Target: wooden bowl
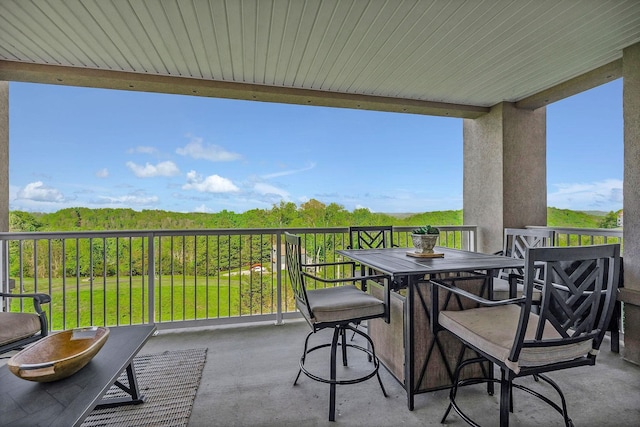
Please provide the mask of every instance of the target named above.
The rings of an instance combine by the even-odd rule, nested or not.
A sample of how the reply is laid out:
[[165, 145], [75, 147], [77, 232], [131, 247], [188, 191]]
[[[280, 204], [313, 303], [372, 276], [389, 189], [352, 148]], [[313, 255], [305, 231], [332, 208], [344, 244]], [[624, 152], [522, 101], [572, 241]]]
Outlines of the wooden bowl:
[[105, 327], [88, 327], [72, 329], [50, 335], [38, 341], [11, 357], [7, 364], [12, 373], [22, 379], [39, 382], [50, 382], [65, 378], [75, 373], [85, 366], [98, 352], [107, 340], [109, 333], [109, 329]]

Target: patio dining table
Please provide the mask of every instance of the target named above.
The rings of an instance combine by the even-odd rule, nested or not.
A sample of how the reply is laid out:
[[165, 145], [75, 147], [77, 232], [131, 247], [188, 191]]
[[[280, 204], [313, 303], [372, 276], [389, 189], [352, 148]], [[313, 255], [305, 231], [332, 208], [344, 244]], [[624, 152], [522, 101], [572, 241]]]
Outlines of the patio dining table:
[[[436, 247], [434, 251], [442, 257], [424, 258], [412, 256], [412, 248], [367, 249], [363, 250], [340, 250], [336, 252], [349, 259], [389, 276], [393, 291], [390, 300], [390, 324], [378, 319], [369, 321], [368, 332], [374, 342], [377, 354], [384, 365], [406, 390], [408, 408], [413, 411], [415, 394], [451, 387], [453, 371], [457, 363], [467, 356], [461, 343], [445, 331], [434, 336], [430, 331], [431, 291], [429, 278], [454, 278], [463, 282], [460, 286], [476, 294], [489, 296], [492, 288], [493, 271], [500, 269], [524, 267], [524, 260], [502, 256], [441, 247]], [[471, 302], [463, 302], [440, 291], [439, 302], [441, 309], [462, 309], [470, 307]], [[382, 298], [383, 287], [371, 281], [367, 285], [373, 294]], [[489, 365], [469, 372], [467, 376], [489, 375]]]

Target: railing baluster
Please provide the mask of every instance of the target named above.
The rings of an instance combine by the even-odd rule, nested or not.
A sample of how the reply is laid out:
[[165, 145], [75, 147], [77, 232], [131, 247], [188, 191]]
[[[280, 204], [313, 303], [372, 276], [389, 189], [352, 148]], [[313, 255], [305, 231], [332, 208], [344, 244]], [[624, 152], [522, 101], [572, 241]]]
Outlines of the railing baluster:
[[148, 245], [148, 307], [149, 305], [148, 314], [148, 323], [155, 323], [155, 276], [156, 270], [155, 265], [154, 234], [149, 233], [146, 238]]
[[[286, 271], [282, 269], [282, 234], [286, 229], [253, 229], [205, 230], [108, 231], [44, 233], [0, 233], [5, 246], [5, 271], [15, 277], [24, 292], [48, 290], [54, 300], [49, 311], [52, 329], [57, 330], [92, 324], [116, 325], [152, 322], [178, 327], [215, 323], [232, 323], [270, 318], [279, 324], [294, 313]], [[305, 255], [309, 262], [331, 262], [339, 259], [334, 250], [348, 246], [348, 227], [287, 229], [305, 238]], [[477, 232], [475, 226], [441, 226], [441, 246], [458, 247], [469, 250], [476, 249]], [[580, 244], [621, 239], [621, 234], [583, 232], [577, 233], [557, 234], [559, 240]], [[394, 227], [395, 245], [411, 246], [409, 235], [413, 227]], [[255, 264], [266, 269], [252, 274], [251, 268]], [[102, 268], [102, 287], [98, 287], [95, 280], [100, 274]], [[17, 301], [13, 309], [28, 310]], [[44, 279], [49, 280], [46, 287], [40, 281]], [[319, 273], [331, 273], [320, 268]], [[186, 277], [193, 273], [193, 280]], [[102, 316], [98, 312], [100, 303]]]

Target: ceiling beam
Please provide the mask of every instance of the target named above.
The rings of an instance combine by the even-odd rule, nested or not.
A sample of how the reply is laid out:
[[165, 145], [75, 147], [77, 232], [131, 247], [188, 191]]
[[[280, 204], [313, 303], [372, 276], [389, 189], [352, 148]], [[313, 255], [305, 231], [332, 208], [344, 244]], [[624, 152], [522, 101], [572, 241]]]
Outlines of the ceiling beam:
[[515, 103], [517, 108], [533, 110], [572, 96], [622, 77], [622, 58], [591, 71], [533, 95], [523, 99]]
[[489, 108], [485, 107], [407, 99], [332, 92], [295, 88], [239, 83], [160, 75], [47, 65], [9, 61], [0, 61], [0, 80], [112, 89], [234, 99], [293, 104], [345, 108], [367, 110], [475, 119], [489, 112]]

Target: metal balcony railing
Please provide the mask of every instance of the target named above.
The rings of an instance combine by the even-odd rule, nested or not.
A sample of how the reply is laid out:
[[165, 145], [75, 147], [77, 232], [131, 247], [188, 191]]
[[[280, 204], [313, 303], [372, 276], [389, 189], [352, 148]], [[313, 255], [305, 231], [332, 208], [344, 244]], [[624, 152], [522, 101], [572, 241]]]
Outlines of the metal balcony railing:
[[596, 229], [561, 227], [548, 227], [530, 226], [526, 228], [539, 228], [553, 230], [555, 231], [555, 246], [576, 246], [617, 243], [621, 244], [621, 254], [623, 250], [623, 229]]
[[[47, 309], [51, 330], [61, 330], [89, 325], [114, 326], [154, 322], [161, 328], [170, 328], [264, 320], [272, 320], [279, 324], [283, 318], [296, 316], [284, 259], [283, 232], [288, 231], [303, 236], [305, 255], [310, 262], [330, 262], [340, 260], [336, 250], [349, 246], [348, 226], [327, 228], [112, 231], [80, 232], [40, 232], [0, 233], [0, 258], [3, 290], [23, 293], [42, 292], [52, 295], [52, 301]], [[438, 226], [441, 230], [439, 245], [475, 251], [477, 247], [476, 226]], [[557, 229], [558, 243], [582, 244], [599, 243], [601, 237], [622, 239], [621, 234], [607, 230]], [[403, 247], [411, 246], [410, 234], [413, 227], [394, 227], [394, 244]], [[31, 309], [23, 299], [7, 299], [2, 302], [3, 310], [27, 311]]]
[[[329, 262], [337, 260], [336, 250], [345, 248], [349, 245], [348, 227], [332, 228], [130, 231], [0, 233], [0, 247], [4, 290], [23, 293], [42, 292], [53, 296], [48, 308], [49, 322], [52, 331], [90, 325], [113, 326], [154, 322], [160, 327], [177, 327], [274, 319], [278, 323], [285, 317], [296, 315], [284, 262], [284, 248], [281, 237], [285, 230], [304, 236], [306, 256], [316, 262]], [[440, 245], [475, 250], [475, 226], [442, 226]], [[409, 246], [411, 227], [399, 227], [394, 232], [394, 242], [400, 246]], [[29, 311], [28, 301], [4, 299], [3, 310]]]

